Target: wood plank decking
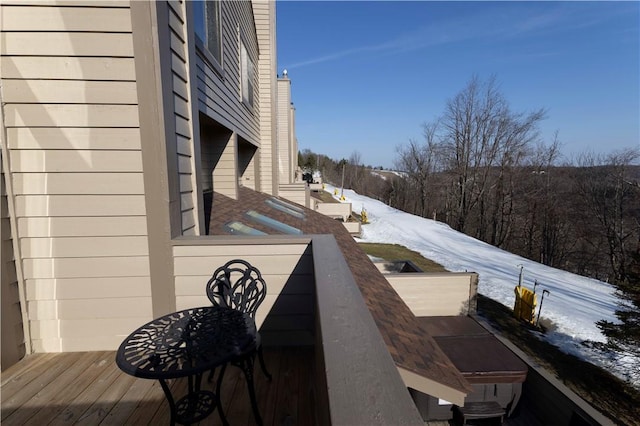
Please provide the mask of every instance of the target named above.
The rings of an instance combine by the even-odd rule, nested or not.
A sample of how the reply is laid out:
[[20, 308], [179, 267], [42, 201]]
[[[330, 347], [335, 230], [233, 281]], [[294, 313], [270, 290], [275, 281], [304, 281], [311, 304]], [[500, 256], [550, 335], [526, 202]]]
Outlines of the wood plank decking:
[[[84, 352], [79, 353], [35, 354], [28, 357], [1, 374], [1, 424], [6, 425], [114, 425], [169, 424], [169, 407], [158, 381], [135, 378], [121, 372], [115, 363], [115, 352]], [[314, 424], [313, 403], [313, 347], [264, 347], [264, 354], [268, 369], [273, 376], [273, 382], [268, 382], [257, 364], [255, 371], [256, 392], [260, 411], [265, 425], [303, 425]], [[245, 380], [239, 368], [229, 367], [226, 372], [221, 393], [223, 408], [230, 425], [250, 425], [254, 423]], [[172, 391], [181, 397], [186, 388], [186, 380], [171, 381]], [[215, 412], [200, 425], [221, 425], [219, 413]], [[205, 388], [212, 388], [215, 382], [210, 384], [203, 380]]]

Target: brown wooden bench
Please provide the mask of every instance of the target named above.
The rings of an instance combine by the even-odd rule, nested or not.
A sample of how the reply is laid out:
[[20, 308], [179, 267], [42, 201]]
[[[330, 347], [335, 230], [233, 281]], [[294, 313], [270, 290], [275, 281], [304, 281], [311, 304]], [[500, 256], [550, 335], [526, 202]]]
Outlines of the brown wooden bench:
[[456, 414], [462, 418], [462, 424], [467, 425], [469, 420], [480, 419], [500, 418], [500, 424], [502, 424], [505, 413], [505, 411], [496, 401], [486, 401], [484, 402], [469, 402], [462, 406], [454, 406], [454, 415]]

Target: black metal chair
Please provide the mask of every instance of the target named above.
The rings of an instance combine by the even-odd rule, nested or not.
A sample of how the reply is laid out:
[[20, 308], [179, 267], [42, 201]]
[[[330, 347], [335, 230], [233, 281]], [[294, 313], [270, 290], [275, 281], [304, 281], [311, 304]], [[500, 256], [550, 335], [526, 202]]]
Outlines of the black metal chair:
[[[228, 307], [246, 313], [255, 321], [255, 315], [258, 308], [265, 298], [267, 288], [259, 270], [246, 261], [239, 259], [235, 259], [218, 268], [208, 282], [206, 288], [207, 295], [213, 305]], [[252, 407], [257, 424], [262, 424], [257, 406], [253, 381], [253, 369], [257, 353], [261, 368], [267, 379], [271, 381], [272, 377], [266, 368], [263, 356], [260, 335], [256, 328], [256, 350], [244, 357], [231, 360], [230, 363], [241, 368], [247, 381]], [[226, 366], [222, 366], [221, 376], [222, 375]], [[212, 380], [213, 370], [208, 379]], [[220, 385], [220, 380], [218, 386], [218, 396]]]

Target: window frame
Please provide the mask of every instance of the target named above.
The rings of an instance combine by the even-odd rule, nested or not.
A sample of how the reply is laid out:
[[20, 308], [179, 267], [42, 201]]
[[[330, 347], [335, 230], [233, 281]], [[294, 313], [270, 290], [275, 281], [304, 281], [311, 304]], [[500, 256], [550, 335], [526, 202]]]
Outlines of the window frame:
[[253, 109], [255, 105], [255, 86], [254, 82], [255, 76], [255, 64], [251, 57], [251, 56], [242, 37], [239, 37], [239, 64], [240, 86], [240, 90], [239, 97], [241, 102], [249, 109]]
[[[222, 75], [224, 59], [224, 47], [222, 29], [222, 1], [216, 0], [204, 1], [206, 0], [193, 0], [194, 31], [196, 46], [199, 51], [214, 68]], [[211, 37], [211, 26], [208, 25], [207, 14], [208, 6], [215, 8], [215, 12], [217, 25], [215, 29], [216, 33], [216, 48], [214, 52], [210, 47]]]

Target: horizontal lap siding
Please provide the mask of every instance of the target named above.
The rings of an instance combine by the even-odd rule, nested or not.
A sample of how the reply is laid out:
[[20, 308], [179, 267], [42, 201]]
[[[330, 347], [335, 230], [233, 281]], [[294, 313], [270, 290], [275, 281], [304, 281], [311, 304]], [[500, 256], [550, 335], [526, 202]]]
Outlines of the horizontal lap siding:
[[258, 85], [260, 93], [259, 105], [260, 115], [260, 171], [259, 179], [261, 191], [277, 195], [274, 179], [274, 166], [273, 157], [275, 156], [276, 118], [275, 100], [276, 78], [277, 71], [276, 67], [275, 48], [276, 43], [275, 32], [275, 7], [272, 1], [252, 1], [256, 28], [257, 38], [260, 54], [257, 68], [259, 81]]
[[291, 183], [289, 172], [291, 164], [291, 160], [289, 156], [289, 152], [292, 134], [290, 136], [290, 111], [291, 107], [290, 86], [290, 82], [288, 79], [282, 80], [278, 80], [277, 93], [277, 144], [278, 148], [277, 152], [279, 167], [279, 180], [280, 184], [286, 184]]
[[2, 327], [1, 339], [1, 364], [2, 371], [19, 361], [26, 353], [24, 338], [22, 316], [20, 303], [18, 281], [14, 259], [13, 240], [9, 215], [8, 198], [6, 192], [4, 170], [2, 168], [0, 190], [0, 224], [1, 228], [0, 235], [1, 248], [0, 253], [1, 290], [0, 297], [1, 306], [0, 311]]
[[46, 2], [4, 2], [1, 13], [3, 37], [0, 67], [11, 178], [33, 346], [36, 351], [114, 350], [130, 330], [152, 317], [146, 216], [131, 20], [128, 2]]
[[239, 258], [247, 261], [260, 270], [267, 285], [267, 296], [257, 312], [256, 320], [266, 341], [281, 344], [308, 344], [312, 341], [315, 306], [315, 290], [312, 253], [308, 244], [250, 244], [252, 245], [206, 246], [174, 246], [177, 309], [183, 309], [210, 304], [205, 292], [206, 284], [216, 269], [230, 260]]
[[186, 11], [184, 2], [170, 2], [168, 10], [169, 16], [170, 51], [172, 76], [173, 100], [176, 133], [175, 140], [177, 156], [176, 160], [180, 183], [179, 188], [180, 193], [181, 235], [198, 235], [198, 212], [197, 205], [199, 201], [196, 189], [195, 162], [193, 129], [191, 111], [191, 102], [187, 56], [188, 58], [187, 31], [185, 20]]
[[[260, 100], [260, 94], [258, 88], [258, 48], [252, 10], [250, 2], [223, 2], [221, 6], [223, 25], [223, 51], [222, 76], [205, 60], [199, 55], [197, 61], [197, 88], [200, 111], [231, 130], [236, 132], [244, 139], [255, 145], [260, 145], [260, 127], [258, 107]], [[241, 102], [240, 91], [240, 54], [238, 25], [243, 36], [243, 40], [256, 67], [254, 71], [254, 106], [250, 109]]]
[[471, 276], [466, 274], [459, 274], [447, 276], [433, 276], [411, 273], [413, 274], [394, 274], [386, 276], [392, 286], [415, 315], [419, 317], [434, 316], [449, 316], [466, 315], [469, 311]]

